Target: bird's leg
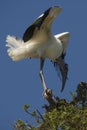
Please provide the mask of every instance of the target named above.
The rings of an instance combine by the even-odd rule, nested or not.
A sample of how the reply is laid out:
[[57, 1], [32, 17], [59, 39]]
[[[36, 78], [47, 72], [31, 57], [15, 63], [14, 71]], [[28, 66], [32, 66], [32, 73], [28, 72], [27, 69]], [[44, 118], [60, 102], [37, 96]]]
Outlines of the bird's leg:
[[43, 70], [44, 63], [44, 59], [41, 58], [40, 61], [40, 74], [39, 72], [41, 80], [44, 90], [44, 93], [47, 89], [46, 84], [44, 79]]
[[41, 80], [44, 90], [44, 91], [43, 95], [45, 99], [49, 102], [50, 106], [54, 106], [56, 104], [56, 100], [55, 97], [54, 97], [51, 89], [47, 88], [44, 78], [43, 72], [44, 60], [45, 59], [40, 59], [40, 74], [39, 72]]

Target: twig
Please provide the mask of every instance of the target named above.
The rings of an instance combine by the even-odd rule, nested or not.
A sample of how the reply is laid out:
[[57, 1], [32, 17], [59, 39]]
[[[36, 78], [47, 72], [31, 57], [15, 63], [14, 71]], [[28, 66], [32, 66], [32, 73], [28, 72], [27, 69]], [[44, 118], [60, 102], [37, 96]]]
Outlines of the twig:
[[45, 121], [45, 120], [42, 115], [39, 111], [40, 110], [36, 110], [40, 117], [43, 121], [44, 123]]

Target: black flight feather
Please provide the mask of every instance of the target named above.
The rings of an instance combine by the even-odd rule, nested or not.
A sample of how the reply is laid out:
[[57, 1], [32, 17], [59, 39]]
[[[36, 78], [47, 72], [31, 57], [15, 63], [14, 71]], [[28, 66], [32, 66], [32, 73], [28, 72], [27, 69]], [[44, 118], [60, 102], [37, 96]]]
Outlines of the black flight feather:
[[36, 28], [40, 29], [40, 28], [43, 23], [45, 19], [48, 15], [51, 8], [50, 8], [44, 12], [43, 15], [36, 19], [33, 23], [33, 24], [28, 27], [23, 36], [23, 41], [26, 42], [32, 38], [34, 34], [34, 32]]
[[[64, 58], [65, 57], [64, 54], [62, 55], [57, 59], [56, 60], [54, 63], [54, 68], [55, 66], [56, 70], [60, 70], [61, 75], [62, 79], [61, 78], [62, 82], [62, 86], [61, 93], [64, 89], [67, 78], [68, 70], [68, 64], [65, 63]], [[59, 72], [58, 71], [58, 73], [59, 73]]]

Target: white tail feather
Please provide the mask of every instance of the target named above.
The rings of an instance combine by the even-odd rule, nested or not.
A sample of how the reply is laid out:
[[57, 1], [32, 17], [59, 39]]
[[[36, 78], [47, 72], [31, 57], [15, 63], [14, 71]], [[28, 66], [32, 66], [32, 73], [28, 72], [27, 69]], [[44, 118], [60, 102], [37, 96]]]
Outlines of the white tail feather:
[[35, 53], [37, 49], [37, 44], [34, 42], [30, 43], [32, 42], [28, 42], [24, 43], [24, 41], [15, 37], [11, 36], [8, 35], [6, 39], [7, 44], [6, 45], [8, 48], [7, 53], [8, 51], [8, 55], [12, 58], [12, 60], [16, 61], [26, 58], [31, 58], [29, 57], [37, 58], [35, 57], [39, 58], [38, 57], [37, 53]]
[[6, 39], [7, 44], [5, 45], [8, 47], [9, 47], [7, 51], [9, 56], [14, 60], [16, 60], [14, 61], [22, 59], [21, 54], [19, 57], [19, 47], [20, 49], [23, 43], [23, 41], [22, 40], [17, 38], [13, 36], [8, 35]]
[[8, 35], [6, 41], [8, 44], [5, 45], [11, 48], [10, 49], [12, 48], [10, 47], [15, 48], [20, 47], [20, 45], [24, 42], [22, 40], [17, 38], [13, 36]]

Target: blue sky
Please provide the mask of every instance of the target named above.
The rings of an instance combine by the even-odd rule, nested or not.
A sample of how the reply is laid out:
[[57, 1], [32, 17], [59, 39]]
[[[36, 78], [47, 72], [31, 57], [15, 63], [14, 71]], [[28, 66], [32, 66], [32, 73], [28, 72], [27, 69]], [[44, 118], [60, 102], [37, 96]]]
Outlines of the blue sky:
[[34, 20], [47, 9], [51, 6], [57, 5], [62, 7], [62, 11], [55, 21], [52, 28], [53, 34], [55, 34], [60, 33], [65, 31], [69, 31], [71, 35], [69, 45], [67, 51], [66, 60], [69, 65], [69, 70], [68, 79], [63, 93], [60, 92], [61, 86], [61, 82], [58, 78], [54, 68], [52, 64], [49, 60], [46, 60], [44, 71], [46, 82], [49, 88], [51, 88], [55, 94], [55, 95], [59, 95], [61, 98], [65, 98], [70, 99], [70, 91], [75, 91], [77, 84], [81, 81], [87, 81], [87, 44], [86, 40], [87, 36], [87, 1], [85, 0], [71, 0], [73, 1], [67, 0], [37, 0], [39, 1], [31, 0], [25, 0], [19, 1], [15, 0], [1, 0], [0, 3], [0, 60], [1, 58], [0, 67], [0, 129], [3, 130], [12, 130], [12, 126], [9, 124], [13, 124], [16, 120], [20, 118], [26, 121], [27, 120], [29, 121], [30, 119], [26, 113], [24, 113], [23, 109], [23, 105], [27, 103], [30, 104], [33, 109], [39, 109], [41, 112], [42, 110], [41, 106], [46, 102], [42, 96], [43, 90], [39, 76], [39, 60], [34, 59], [28, 60], [30, 59], [20, 61], [18, 62], [13, 62], [9, 57], [7, 54], [7, 49], [5, 46], [6, 42], [5, 41], [8, 34], [17, 36], [21, 38], [23, 34], [26, 29], [33, 21]]

